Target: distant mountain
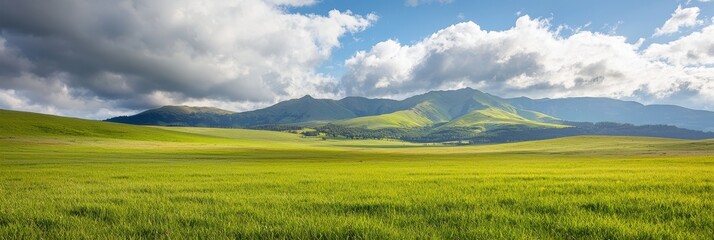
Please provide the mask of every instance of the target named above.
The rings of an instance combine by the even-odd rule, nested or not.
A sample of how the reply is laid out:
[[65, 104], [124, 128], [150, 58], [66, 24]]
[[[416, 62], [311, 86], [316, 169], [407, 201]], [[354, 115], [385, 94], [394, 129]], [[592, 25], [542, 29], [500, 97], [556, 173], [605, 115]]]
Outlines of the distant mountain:
[[405, 109], [405, 105], [400, 102], [400, 101], [388, 99], [370, 99], [362, 97], [347, 97], [338, 101], [344, 108], [348, 109], [352, 112], [358, 117], [369, 116], [390, 113], [396, 111]]
[[167, 106], [150, 110], [131, 116], [124, 116], [107, 119], [106, 121], [140, 125], [181, 126], [239, 127], [250, 127], [264, 125], [316, 124], [345, 119], [391, 112], [398, 108], [399, 102], [394, 100], [378, 99], [370, 99], [358, 97], [350, 97], [340, 100], [316, 99], [308, 95], [301, 98], [284, 101], [263, 109], [237, 113], [215, 108], [211, 108], [180, 106]]
[[467, 128], [471, 131], [481, 132], [504, 125], [520, 125], [524, 127], [544, 128], [563, 127], [556, 124], [557, 119], [543, 114], [517, 108], [495, 96], [472, 89], [467, 88], [453, 91], [434, 91], [408, 98], [395, 104], [394, 112], [355, 118], [334, 122], [334, 124], [350, 127], [373, 129], [430, 127], [438, 125], [440, 129], [457, 127]]
[[606, 98], [590, 98], [586, 97], [578, 98], [548, 99], [531, 99], [523, 97], [504, 100], [518, 107], [533, 110], [539, 112], [568, 121], [579, 122], [612, 122], [625, 123], [637, 125], [672, 125], [682, 128], [705, 131], [714, 131], [714, 112], [699, 110], [694, 110], [682, 107], [670, 105], [645, 105], [631, 101], [624, 101]]
[[165, 106], [160, 108], [148, 110], [132, 116], [122, 116], [109, 119], [106, 121], [113, 122], [140, 125], [182, 126], [221, 126], [225, 119], [235, 112], [209, 107], [170, 106]]
[[[386, 99], [371, 99], [360, 97], [348, 97], [340, 100], [316, 99], [308, 95], [302, 98], [285, 101], [263, 109], [237, 113], [214, 108], [201, 108], [182, 106], [168, 106], [143, 112], [136, 115], [112, 118], [106, 121], [145, 125], [225, 127], [256, 128], [281, 130], [304, 126], [315, 128], [322, 133], [337, 136], [364, 137], [384, 137], [408, 139], [418, 141], [462, 140], [467, 139], [481, 142], [514, 139], [537, 138], [541, 136], [567, 136], [588, 134], [650, 136], [690, 138], [702, 138], [710, 135], [698, 135], [698, 131], [690, 132], [680, 128], [699, 130], [714, 130], [714, 112], [693, 110], [676, 106], [658, 105], [647, 106], [634, 102], [602, 98], [533, 99], [525, 98], [505, 99], [469, 88], [457, 90], [428, 92], [399, 101]], [[588, 123], [611, 122], [618, 124], [604, 124], [588, 125]], [[639, 127], [633, 125], [657, 125]]]
[[182, 106], [168, 106], [143, 112], [136, 115], [112, 118], [106, 121], [145, 125], [200, 126], [225, 127], [252, 127], [264, 125], [295, 125], [316, 126], [331, 123], [347, 127], [374, 129], [428, 127], [439, 125], [443, 128], [454, 127], [464, 127], [476, 131], [483, 131], [503, 125], [520, 125], [538, 128], [564, 127], [556, 124], [558, 119], [545, 114], [515, 107], [498, 97], [468, 88], [450, 91], [435, 91], [411, 97], [401, 101], [382, 99], [371, 99], [359, 97], [348, 97], [340, 100], [316, 99], [309, 96], [282, 102], [266, 108], [247, 112], [237, 113], [211, 108], [194, 108]]

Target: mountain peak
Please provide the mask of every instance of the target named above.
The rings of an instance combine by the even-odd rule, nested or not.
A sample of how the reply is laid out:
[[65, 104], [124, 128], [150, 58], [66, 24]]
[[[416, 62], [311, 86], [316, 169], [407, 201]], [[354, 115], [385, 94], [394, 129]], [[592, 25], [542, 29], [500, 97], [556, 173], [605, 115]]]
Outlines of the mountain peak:
[[463, 88], [458, 89], [444, 90], [438, 90], [428, 91], [431, 92], [481, 92], [477, 90], [470, 87], [465, 87]]
[[347, 97], [341, 100], [323, 99], [316, 99], [309, 95], [281, 102], [267, 108], [239, 113], [209, 107], [167, 106], [146, 111], [133, 116], [113, 118], [108, 121], [139, 124], [163, 125], [247, 127], [274, 124], [295, 124], [335, 122], [347, 119], [355, 119], [359, 126], [378, 128], [386, 126], [422, 126], [458, 120], [460, 125], [473, 127], [483, 123], [485, 118], [502, 119], [506, 123], [530, 121], [541, 121], [547, 124], [553, 119], [560, 119], [571, 122], [615, 122], [641, 125], [652, 124], [665, 124], [697, 130], [714, 131], [711, 123], [714, 118], [714, 112], [696, 111], [690, 109], [667, 106], [646, 106], [638, 103], [606, 98], [590, 98], [586, 97], [559, 99], [533, 99], [522, 97], [505, 99], [468, 87], [459, 89], [431, 91], [402, 100], [372, 99], [361, 97]]
[[166, 113], [173, 113], [184, 114], [199, 113], [222, 114], [230, 114], [235, 113], [230, 111], [212, 107], [197, 107], [182, 105], [167, 105], [159, 108], [153, 109], [143, 112], [144, 113], [159, 113], [157, 112]]

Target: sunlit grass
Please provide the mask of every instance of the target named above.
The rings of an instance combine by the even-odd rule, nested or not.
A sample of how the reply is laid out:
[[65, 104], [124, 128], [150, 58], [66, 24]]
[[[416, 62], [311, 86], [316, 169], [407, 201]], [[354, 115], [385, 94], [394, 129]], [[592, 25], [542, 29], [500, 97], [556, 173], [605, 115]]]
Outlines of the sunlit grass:
[[[427, 146], [396, 141], [350, 141], [304, 138], [296, 134], [243, 130], [192, 128], [156, 128], [98, 124], [90, 129], [66, 119], [74, 131], [87, 131], [81, 136], [44, 133], [40, 130], [34, 134], [16, 134], [5, 125], [0, 130], [0, 239], [32, 238], [108, 239], [117, 238], [205, 238], [209, 239], [242, 238], [405, 238], [480, 239], [503, 238], [679, 239], [707, 239], [714, 230], [714, 142], [622, 137], [580, 137], [521, 143], [461, 147]], [[116, 138], [95, 133], [105, 128], [116, 129], [123, 138]], [[42, 124], [41, 117], [28, 124]], [[161, 136], [144, 135], [143, 131]]]

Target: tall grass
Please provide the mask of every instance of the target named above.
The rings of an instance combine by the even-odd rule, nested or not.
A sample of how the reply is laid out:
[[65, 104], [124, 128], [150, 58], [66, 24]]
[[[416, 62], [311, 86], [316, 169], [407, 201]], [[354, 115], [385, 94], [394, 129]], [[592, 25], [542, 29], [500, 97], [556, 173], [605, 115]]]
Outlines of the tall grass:
[[[257, 131], [185, 128], [149, 128], [120, 125], [123, 131], [138, 135], [121, 138], [94, 135], [94, 131], [77, 125], [71, 129], [91, 133], [83, 136], [42, 133], [20, 134], [0, 133], [0, 239], [42, 238], [49, 239], [201, 238], [206, 239], [314, 239], [385, 239], [389, 238], [454, 239], [531, 238], [638, 239], [708, 239], [714, 231], [714, 142], [642, 138], [582, 137], [523, 143], [464, 147], [427, 147], [395, 141], [325, 141], [288, 134]], [[160, 134], [165, 140], [138, 133], [143, 130]], [[114, 129], [114, 125], [98, 124], [98, 129]]]

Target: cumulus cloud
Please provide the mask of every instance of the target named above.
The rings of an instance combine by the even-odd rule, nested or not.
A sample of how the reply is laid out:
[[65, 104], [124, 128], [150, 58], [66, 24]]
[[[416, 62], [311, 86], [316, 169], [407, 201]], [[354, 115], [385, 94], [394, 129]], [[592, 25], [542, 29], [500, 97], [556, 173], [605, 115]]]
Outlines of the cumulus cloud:
[[[474, 22], [460, 23], [438, 31], [432, 35], [411, 45], [402, 44], [395, 40], [388, 40], [377, 44], [368, 51], [360, 51], [344, 63], [349, 70], [342, 78], [341, 85], [349, 95], [363, 95], [377, 97], [399, 97], [435, 89], [448, 89], [471, 87], [498, 95], [509, 97], [526, 96], [539, 98], [546, 97], [598, 96], [661, 102], [675, 102], [701, 108], [714, 107], [714, 69], [709, 66], [687, 66], [673, 62], [682, 60], [661, 61], [666, 52], [671, 54], [709, 47], [714, 41], [709, 35], [710, 27], [674, 42], [667, 47], [678, 50], [654, 51], [661, 46], [655, 44], [644, 51], [640, 50], [643, 39], [630, 44], [625, 37], [585, 31], [578, 31], [567, 37], [561, 36], [545, 19], [533, 19], [526, 15], [519, 18], [513, 28], [503, 31], [486, 31]], [[710, 53], [700, 53], [698, 63], [708, 64]]]
[[0, 0], [0, 90], [4, 91], [5, 105], [20, 106], [53, 106], [57, 111], [83, 109], [88, 112], [95, 112], [94, 108], [134, 110], [165, 104], [179, 104], [187, 102], [222, 102], [236, 110], [242, 106], [265, 104], [310, 93], [328, 97], [338, 94], [337, 80], [333, 77], [318, 73], [314, 69], [331, 55], [332, 50], [340, 46], [340, 37], [346, 34], [360, 32], [377, 20], [375, 15], [360, 16], [347, 11], [332, 10], [326, 15], [288, 13], [284, 7], [312, 5], [315, 0], [281, 0], [201, 1], [196, 0], [116, 1], [63, 0], [50, 2], [37, 0], [18, 1]]
[[683, 10], [680, 4], [672, 15], [670, 19], [666, 20], [663, 26], [655, 30], [654, 36], [658, 36], [667, 35], [679, 32], [680, 28], [687, 27], [692, 27], [703, 24], [703, 20], [697, 19], [701, 10], [697, 7], [685, 8]]
[[699, 31], [670, 42], [662, 44], [651, 44], [649, 48], [645, 51], [645, 55], [649, 57], [665, 61], [671, 64], [679, 66], [691, 66], [714, 65], [714, 37], [714, 24], [712, 24]]
[[[691, 107], [714, 109], [714, 24], [670, 42], [652, 44], [642, 49], [643, 40], [633, 41], [614, 34], [575, 30], [568, 37], [561, 34], [563, 27], [551, 25], [548, 20], [520, 16], [511, 30], [487, 31], [474, 22], [460, 23], [438, 31], [418, 42], [406, 45], [396, 40], [386, 40], [355, 54], [345, 61], [346, 73], [338, 78], [315, 71], [341, 44], [341, 37], [364, 30], [377, 20], [377, 16], [334, 10], [324, 15], [289, 13], [290, 8], [315, 4], [317, 0], [248, 0], [238, 1], [160, 0], [152, 1], [26, 0], [22, 1], [0, 0], [0, 107], [93, 118], [102, 118], [130, 113], [161, 105], [176, 104], [211, 106], [240, 111], [263, 107], [279, 101], [308, 94], [330, 98], [354, 95], [373, 97], [402, 97], [431, 90], [471, 87], [506, 97], [528, 96], [537, 97], [601, 96], [655, 102], [676, 103]], [[406, 1], [415, 5], [450, 1]], [[679, 7], [674, 15], [690, 10]], [[672, 22], [680, 28], [689, 25]], [[693, 15], [697, 25], [698, 10]]]

